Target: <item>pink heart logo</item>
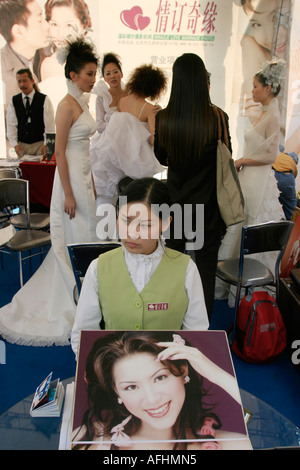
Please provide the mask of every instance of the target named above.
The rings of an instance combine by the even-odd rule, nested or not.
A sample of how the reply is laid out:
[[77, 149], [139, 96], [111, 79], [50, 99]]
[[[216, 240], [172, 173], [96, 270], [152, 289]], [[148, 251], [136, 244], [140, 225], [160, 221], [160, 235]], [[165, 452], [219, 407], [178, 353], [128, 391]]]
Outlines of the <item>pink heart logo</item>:
[[150, 18], [149, 17], [145, 17], [141, 14], [143, 13], [142, 8], [138, 6], [133, 6], [130, 10], [126, 10], [122, 11], [120, 17], [123, 24], [128, 27], [132, 29], [136, 30], [140, 29], [141, 30], [146, 28], [150, 22]]
[[149, 17], [145, 17], [141, 15], [137, 15], [136, 18], [138, 26], [139, 29], [142, 30], [146, 28], [149, 24], [150, 23], [150, 19]]

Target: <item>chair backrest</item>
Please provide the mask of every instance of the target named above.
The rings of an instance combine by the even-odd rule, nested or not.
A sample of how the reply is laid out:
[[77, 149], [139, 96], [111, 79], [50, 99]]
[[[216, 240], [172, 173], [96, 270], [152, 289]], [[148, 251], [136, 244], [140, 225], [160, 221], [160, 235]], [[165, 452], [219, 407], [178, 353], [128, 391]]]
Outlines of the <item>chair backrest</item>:
[[275, 266], [276, 301], [279, 302], [279, 268], [281, 259], [285, 248], [287, 244], [294, 225], [292, 221], [283, 220], [278, 222], [269, 222], [256, 225], [248, 226], [243, 227], [242, 232], [241, 250], [240, 255], [238, 286], [240, 284], [242, 277], [244, 259], [244, 255], [274, 251], [279, 251], [276, 261]]
[[29, 181], [21, 179], [15, 178], [5, 178], [0, 180], [0, 210], [12, 206], [23, 206], [25, 209], [27, 218], [26, 219], [28, 229], [30, 226], [30, 217], [29, 194]]
[[278, 222], [269, 222], [256, 225], [242, 227], [242, 240], [241, 249], [245, 255], [250, 254], [274, 251], [283, 251], [287, 243], [294, 224], [292, 221], [283, 220]]
[[31, 226], [30, 225], [30, 220], [29, 197], [29, 181], [21, 179], [6, 178], [4, 179], [0, 179], [0, 210], [7, 207], [12, 206], [24, 206], [27, 216], [27, 227]]
[[88, 268], [91, 262], [95, 259], [101, 254], [121, 246], [121, 243], [116, 242], [112, 242], [106, 241], [108, 242], [83, 243], [73, 244], [69, 244], [68, 247], [69, 254], [71, 261], [75, 278], [79, 296], [81, 287], [81, 280], [85, 275]]
[[0, 179], [7, 178], [17, 178], [17, 173], [15, 169], [11, 168], [0, 168]]

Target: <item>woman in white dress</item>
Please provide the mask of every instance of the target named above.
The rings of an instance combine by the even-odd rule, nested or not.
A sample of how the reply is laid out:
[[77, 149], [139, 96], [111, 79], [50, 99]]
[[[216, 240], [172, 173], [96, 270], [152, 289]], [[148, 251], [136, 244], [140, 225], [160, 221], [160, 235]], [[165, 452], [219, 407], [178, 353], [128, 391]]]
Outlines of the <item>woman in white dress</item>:
[[67, 79], [68, 93], [58, 106], [56, 118], [56, 144], [55, 151], [57, 166], [53, 187], [50, 214], [51, 240], [52, 246], [44, 261], [38, 270], [14, 297], [11, 303], [0, 309], [0, 334], [9, 341], [19, 344], [41, 346], [56, 344], [61, 345], [68, 345], [75, 314], [75, 305], [73, 299], [73, 292], [75, 281], [67, 249], [68, 243], [97, 241], [96, 230], [97, 221], [95, 197], [89, 155], [89, 138], [96, 130], [95, 122], [89, 112], [85, 92], [90, 92], [94, 85], [97, 71], [98, 60], [90, 43], [85, 43], [83, 39], [78, 39], [66, 48], [67, 53], [65, 71]]
[[[96, 116], [97, 132], [91, 140], [90, 150], [90, 154], [92, 169], [97, 166], [98, 154], [97, 148], [98, 148], [101, 137], [112, 115], [117, 109], [118, 103], [121, 97], [125, 95], [125, 91], [122, 82], [123, 75], [122, 70], [122, 65], [119, 57], [116, 54], [108, 53], [104, 55], [101, 67], [101, 70], [103, 78], [95, 85], [92, 91], [93, 94], [97, 95], [95, 109], [96, 107]], [[97, 178], [94, 174], [94, 180], [96, 192], [98, 193]]]
[[155, 122], [155, 111], [159, 108], [148, 101], [155, 101], [166, 88], [167, 79], [161, 70], [150, 65], [144, 65], [134, 70], [126, 86], [126, 96], [119, 100], [118, 111], [112, 114], [96, 149], [97, 155], [97, 160], [93, 166], [93, 173], [97, 182], [97, 204], [115, 203], [118, 193], [117, 186], [119, 181], [125, 176], [133, 178], [150, 177], [163, 171], [163, 167], [159, 163], [154, 154], [153, 147], [153, 141]]
[[[252, 94], [254, 102], [261, 103], [261, 112], [257, 119], [245, 133], [244, 157], [235, 160], [236, 169], [239, 173], [239, 178], [245, 201], [245, 218], [242, 223], [227, 228], [227, 232], [223, 239], [219, 252], [218, 259], [226, 259], [232, 257], [239, 257], [242, 226], [262, 223], [270, 221], [279, 221], [285, 217], [279, 199], [279, 192], [272, 165], [275, 161], [279, 151], [280, 123], [280, 114], [276, 97], [280, 91], [280, 82], [284, 74], [285, 64], [284, 60], [274, 60], [267, 63], [254, 77]], [[276, 257], [275, 253], [264, 253], [259, 255], [259, 259], [263, 262], [274, 272]], [[224, 291], [223, 284], [217, 278], [216, 287], [216, 298], [224, 297]]]
[[97, 95], [96, 102], [96, 118], [97, 130], [99, 134], [102, 134], [112, 114], [116, 111], [120, 99], [126, 94], [122, 80], [123, 77], [122, 66], [119, 56], [113, 53], [108, 53], [104, 55], [101, 67], [101, 70], [103, 78], [93, 88], [92, 93]]

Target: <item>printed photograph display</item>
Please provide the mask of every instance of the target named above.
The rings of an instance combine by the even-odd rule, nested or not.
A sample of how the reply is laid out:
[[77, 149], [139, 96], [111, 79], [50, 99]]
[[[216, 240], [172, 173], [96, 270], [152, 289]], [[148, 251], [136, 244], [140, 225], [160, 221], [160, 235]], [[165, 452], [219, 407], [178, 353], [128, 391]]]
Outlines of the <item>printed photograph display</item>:
[[300, 267], [300, 207], [295, 207], [292, 217], [292, 221], [294, 222], [294, 226], [291, 233], [289, 240], [282, 256], [280, 267], [280, 278], [289, 278], [291, 271]]
[[117, 450], [149, 450], [252, 449], [247, 433], [241, 401], [225, 331], [82, 331], [81, 334], [75, 388], [71, 447], [74, 451], [78, 449]]

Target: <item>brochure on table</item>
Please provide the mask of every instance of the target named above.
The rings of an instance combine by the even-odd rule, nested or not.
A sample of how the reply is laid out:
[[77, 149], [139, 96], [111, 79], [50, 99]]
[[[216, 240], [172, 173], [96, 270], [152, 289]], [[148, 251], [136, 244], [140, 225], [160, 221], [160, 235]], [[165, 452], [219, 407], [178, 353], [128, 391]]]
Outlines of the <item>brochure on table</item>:
[[34, 396], [30, 410], [31, 417], [55, 417], [60, 416], [63, 401], [64, 393], [64, 388], [59, 378], [52, 381], [53, 372], [51, 372], [37, 388]]

